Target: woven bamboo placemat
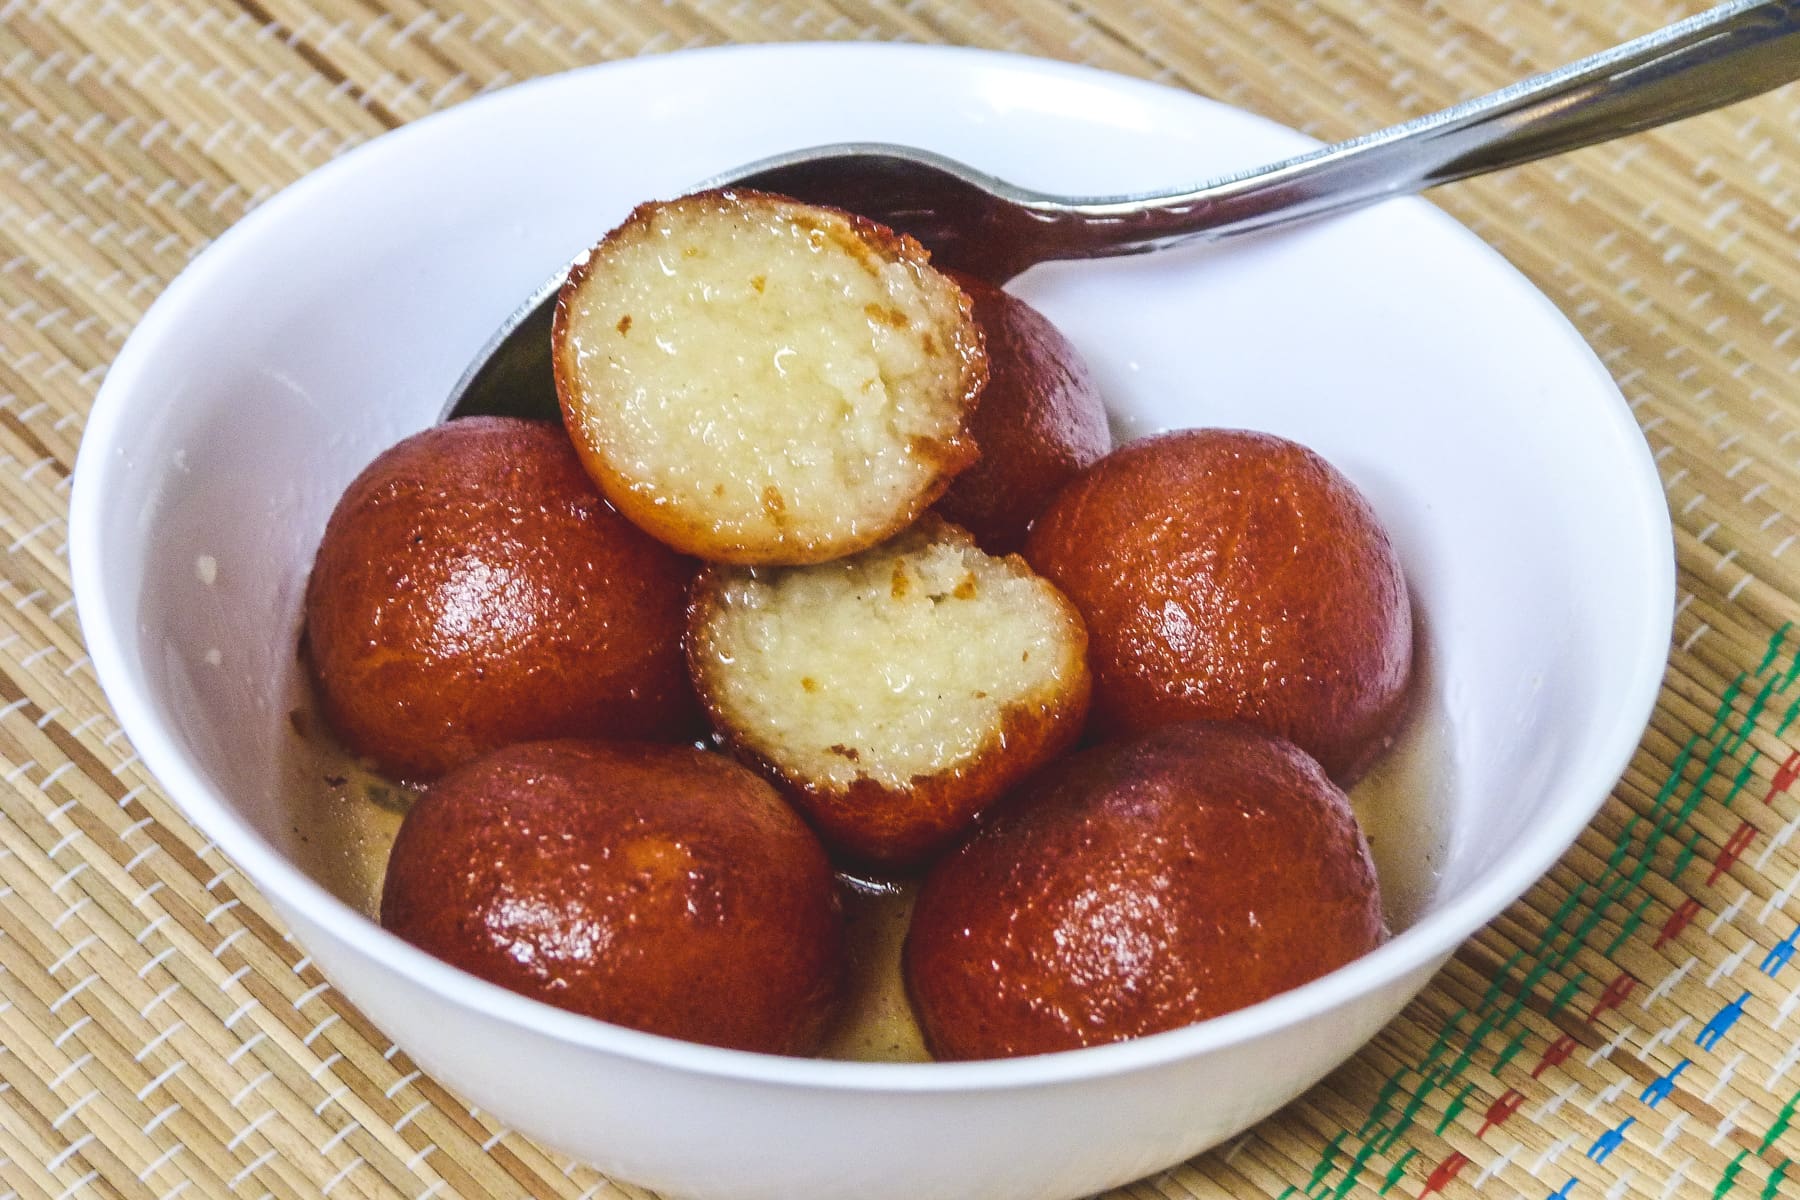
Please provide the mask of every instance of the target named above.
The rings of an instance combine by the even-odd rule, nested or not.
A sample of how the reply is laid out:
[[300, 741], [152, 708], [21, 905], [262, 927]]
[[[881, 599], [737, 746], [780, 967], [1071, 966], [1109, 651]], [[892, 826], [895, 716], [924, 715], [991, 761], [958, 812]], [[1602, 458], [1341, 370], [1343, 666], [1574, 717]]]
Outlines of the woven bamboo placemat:
[[[320, 0], [0, 0], [0, 965], [0, 1188], [24, 1197], [573, 1197], [643, 1195], [534, 1145], [437, 1087], [330, 989], [233, 866], [180, 818], [139, 764], [97, 688], [73, 614], [65, 547], [69, 476], [86, 412], [108, 362], [153, 297], [206, 242], [282, 185], [383, 130], [523, 78], [614, 58], [730, 41], [881, 38], [955, 42], [1074, 60], [1184, 86], [1333, 139], [1423, 112], [1675, 20], [1694, 6], [1650, 0], [1005, 0], [958, 6], [927, 0]], [[1679, 127], [1439, 192], [1440, 201], [1517, 263], [1566, 311], [1618, 378], [1659, 461], [1677, 528], [1680, 600], [1666, 684], [1639, 753], [1594, 824], [1549, 876], [1462, 951], [1390, 1029], [1305, 1098], [1226, 1147], [1117, 1194], [1132, 1197], [1518, 1194], [1571, 1197], [1768, 1197], [1799, 1191], [1800, 966], [1790, 967], [1800, 910], [1800, 729], [1800, 551], [1800, 474], [1800, 92], [1791, 89]]]

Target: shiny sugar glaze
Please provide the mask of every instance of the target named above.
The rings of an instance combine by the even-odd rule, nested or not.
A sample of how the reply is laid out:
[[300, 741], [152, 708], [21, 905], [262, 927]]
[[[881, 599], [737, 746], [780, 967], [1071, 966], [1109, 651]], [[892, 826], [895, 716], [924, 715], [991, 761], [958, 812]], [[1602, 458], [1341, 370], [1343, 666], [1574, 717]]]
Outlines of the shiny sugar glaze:
[[[349, 906], [377, 920], [386, 859], [414, 791], [385, 779], [353, 758], [327, 731], [304, 689], [292, 699], [283, 765], [296, 864]], [[1431, 902], [1441, 870], [1449, 832], [1446, 808], [1451, 779], [1446, 718], [1428, 686], [1423, 700], [1393, 749], [1350, 794], [1374, 855], [1389, 927], [1399, 933], [1421, 917]], [[916, 888], [910, 883], [882, 883], [840, 876], [849, 947], [845, 1006], [822, 1052], [822, 1057], [864, 1061], [927, 1061], [928, 1057], [905, 995], [901, 969], [901, 950]]]

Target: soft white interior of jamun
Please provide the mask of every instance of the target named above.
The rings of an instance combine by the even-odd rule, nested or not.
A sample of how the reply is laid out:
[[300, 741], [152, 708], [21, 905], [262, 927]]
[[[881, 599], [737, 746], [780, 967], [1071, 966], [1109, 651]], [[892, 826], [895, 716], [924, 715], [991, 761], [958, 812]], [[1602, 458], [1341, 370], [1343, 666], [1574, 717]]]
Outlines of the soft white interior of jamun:
[[1085, 640], [1077, 616], [1054, 588], [1015, 559], [995, 559], [980, 552], [964, 532], [940, 526], [938, 536], [916, 530], [850, 558], [798, 568], [731, 571], [703, 636], [709, 691], [735, 732], [790, 776], [847, 787], [860, 774], [888, 787], [905, 788], [916, 778], [963, 766], [994, 746], [1009, 707], [1055, 704], [1068, 696], [1082, 672]]
[[867, 527], [888, 528], [934, 481], [944, 466], [934, 447], [957, 436], [965, 420], [967, 360], [976, 337], [954, 284], [838, 213], [765, 196], [714, 193], [663, 204], [623, 227], [597, 249], [580, 287], [566, 301], [565, 369], [572, 366], [589, 435], [630, 489], [674, 505], [727, 540], [790, 538], [835, 541]]

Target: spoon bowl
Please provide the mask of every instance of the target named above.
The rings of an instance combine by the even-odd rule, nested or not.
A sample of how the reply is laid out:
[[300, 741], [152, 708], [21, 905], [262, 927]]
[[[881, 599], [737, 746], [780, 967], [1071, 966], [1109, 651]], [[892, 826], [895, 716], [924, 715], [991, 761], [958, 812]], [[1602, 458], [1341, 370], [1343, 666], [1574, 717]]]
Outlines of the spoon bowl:
[[[1104, 197], [1061, 196], [1022, 188], [943, 155], [907, 146], [867, 143], [829, 145], [767, 157], [699, 184], [695, 189], [749, 187], [850, 211], [913, 236], [930, 249], [936, 262], [1001, 284], [1040, 262], [1143, 253], [1187, 242], [1226, 238], [1327, 215], [1601, 142], [1728, 105], [1800, 78], [1800, 0], [1730, 0], [1725, 4], [1598, 54], [1413, 121], [1178, 191]], [[549, 336], [555, 301], [567, 267], [540, 286], [496, 332], [452, 390], [443, 418], [483, 414], [552, 418], [557, 415]]]

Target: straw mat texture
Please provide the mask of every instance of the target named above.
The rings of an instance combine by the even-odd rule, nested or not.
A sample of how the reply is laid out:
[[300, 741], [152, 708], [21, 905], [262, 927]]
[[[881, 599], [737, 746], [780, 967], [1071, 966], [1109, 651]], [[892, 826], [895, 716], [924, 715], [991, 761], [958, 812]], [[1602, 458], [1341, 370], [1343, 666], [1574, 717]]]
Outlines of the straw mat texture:
[[[72, 608], [65, 544], [69, 477], [88, 407], [107, 365], [151, 300], [207, 242], [284, 184], [384, 130], [520, 79], [604, 60], [735, 40], [890, 39], [961, 43], [1069, 59], [1184, 86], [1333, 139], [1418, 114], [1658, 27], [1694, 9], [1660, 0], [992, 0], [983, 5], [857, 0], [0, 0], [0, 1197], [577, 1197], [637, 1195], [502, 1128], [426, 1078], [331, 990], [232, 865], [181, 819], [138, 763], [95, 683]], [[1551, 874], [1456, 957], [1396, 1024], [1313, 1092], [1239, 1140], [1119, 1196], [1363, 1196], [1769, 1197], [1799, 1193], [1800, 966], [1790, 966], [1800, 914], [1800, 738], [1800, 550], [1800, 92], [1792, 88], [1682, 126], [1442, 191], [1437, 199], [1517, 263], [1573, 320], [1620, 382], [1657, 457], [1676, 522], [1680, 593], [1667, 682], [1641, 748], [1599, 818]]]

